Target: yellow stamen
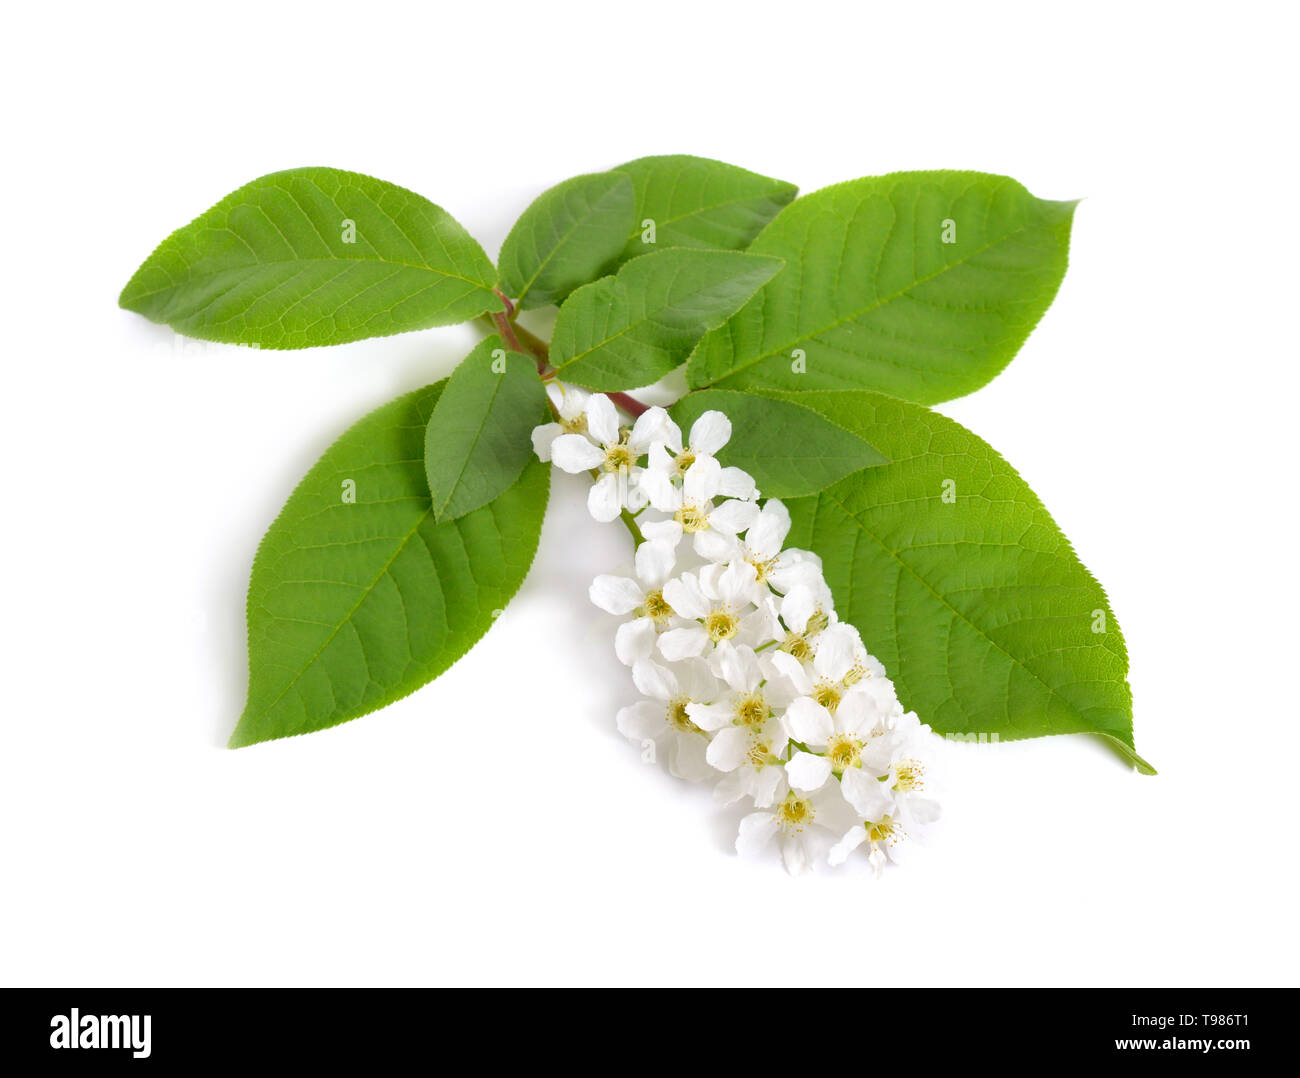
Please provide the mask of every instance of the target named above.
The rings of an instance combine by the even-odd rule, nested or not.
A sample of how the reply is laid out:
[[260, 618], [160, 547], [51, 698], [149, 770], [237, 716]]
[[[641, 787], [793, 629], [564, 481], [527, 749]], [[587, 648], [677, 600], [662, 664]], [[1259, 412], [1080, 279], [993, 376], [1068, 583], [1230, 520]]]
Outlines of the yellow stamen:
[[710, 637], [715, 643], [730, 638], [735, 635], [739, 627], [739, 619], [735, 612], [728, 606], [722, 606], [711, 610], [704, 620], [704, 626]]

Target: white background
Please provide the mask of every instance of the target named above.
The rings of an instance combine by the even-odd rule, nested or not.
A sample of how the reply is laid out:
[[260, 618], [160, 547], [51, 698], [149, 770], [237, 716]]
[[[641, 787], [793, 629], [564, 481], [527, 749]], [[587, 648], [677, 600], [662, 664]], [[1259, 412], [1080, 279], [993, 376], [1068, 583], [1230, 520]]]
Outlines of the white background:
[[[1206, 984], [1296, 982], [1296, 220], [1294, 30], [1282, 4], [1184, 5], [717, 5], [658, 1], [645, 5], [442, 5], [85, 5], [6, 15], [4, 216], [3, 645], [0, 746], [0, 982], [35, 984], [669, 983]], [[633, 692], [609, 653], [611, 625], [584, 597], [591, 573], [618, 569], [630, 551], [625, 535], [587, 520], [577, 480], [557, 481], [537, 561], [518, 599], [467, 659], [402, 704], [331, 731], [236, 752], [223, 749], [245, 692], [243, 594], [256, 542], [299, 476], [346, 425], [391, 397], [445, 375], [476, 338], [462, 327], [290, 354], [192, 344], [115, 307], [119, 288], [162, 237], [250, 178], [285, 167], [328, 163], [414, 188], [452, 211], [492, 253], [533, 195], [567, 176], [666, 151], [713, 156], [814, 188], [900, 168], [960, 167], [1012, 174], [1042, 198], [1079, 198], [1070, 269], [1058, 299], [1010, 369], [990, 387], [942, 409], [984, 436], [1019, 467], [1108, 590], [1130, 646], [1138, 748], [1162, 773], [1145, 779], [1082, 736], [981, 747], [941, 746], [947, 819], [923, 862], [874, 882], [865, 868], [796, 879], [731, 852], [736, 815], [642, 762], [612, 723]]]

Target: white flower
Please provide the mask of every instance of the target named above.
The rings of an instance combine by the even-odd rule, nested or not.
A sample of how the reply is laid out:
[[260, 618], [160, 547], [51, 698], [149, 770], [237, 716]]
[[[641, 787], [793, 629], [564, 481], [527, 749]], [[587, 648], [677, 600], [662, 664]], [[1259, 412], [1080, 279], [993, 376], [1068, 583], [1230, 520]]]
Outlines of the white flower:
[[736, 776], [714, 793], [726, 804], [748, 793], [760, 808], [771, 804], [785, 791], [782, 760], [789, 739], [776, 713], [789, 699], [764, 690], [763, 670], [752, 648], [724, 642], [713, 653], [709, 662], [710, 670], [725, 681], [729, 692], [719, 695], [711, 702], [692, 703], [687, 709], [688, 715], [697, 726], [713, 735], [708, 747], [706, 759], [716, 769]]
[[845, 773], [841, 782], [841, 792], [860, 817], [860, 823], [849, 829], [830, 852], [829, 860], [832, 865], [843, 863], [850, 853], [865, 842], [869, 844], [869, 859], [877, 875], [881, 873], [886, 859], [902, 864], [918, 842], [922, 842], [929, 827], [940, 816], [940, 806], [928, 793], [927, 766], [917, 753], [922, 738], [929, 731], [909, 712], [893, 737], [893, 749], [884, 776], [874, 777], [864, 769]]
[[826, 607], [832, 606], [829, 590], [825, 585], [820, 557], [812, 553], [794, 548], [782, 549], [791, 527], [789, 511], [779, 499], [769, 499], [744, 533], [743, 539], [715, 528], [702, 532], [695, 538], [695, 549], [701, 556], [713, 561], [726, 561], [739, 557], [755, 566], [759, 581], [778, 593], [785, 594], [798, 587], [806, 588]]
[[778, 651], [770, 660], [783, 676], [787, 677], [800, 695], [809, 697], [827, 711], [833, 711], [850, 692], [860, 692], [866, 695], [873, 711], [883, 718], [901, 714], [892, 683], [884, 675], [884, 667], [863, 648], [856, 628], [845, 623], [836, 622], [817, 633], [810, 674], [807, 666], [787, 650]]
[[786, 868], [793, 875], [807, 870], [818, 855], [829, 831], [833, 835], [847, 811], [835, 785], [813, 794], [802, 794], [792, 790], [769, 811], [759, 811], [749, 814], [741, 820], [736, 845], [737, 851], [744, 856], [759, 856], [774, 840], [778, 840]]
[[791, 736], [817, 752], [798, 751], [786, 765], [788, 779], [793, 788], [803, 791], [819, 790], [833, 775], [844, 775], [853, 770], [861, 769], [867, 761], [866, 753], [873, 740], [883, 733], [875, 723], [873, 709], [862, 694], [849, 694], [837, 704], [833, 712], [810, 697], [802, 696], [793, 701], [785, 713], [785, 722]]
[[[688, 444], [683, 447], [680, 429], [673, 423], [663, 444], [652, 448], [647, 471], [658, 473], [670, 482], [681, 480], [692, 465], [700, 460], [712, 458], [730, 439], [732, 432], [730, 420], [721, 411], [711, 410], [701, 414], [692, 425]], [[721, 495], [749, 499], [757, 495], [753, 478], [739, 468], [723, 468]]]
[[590, 394], [582, 388], [564, 385], [553, 381], [547, 385], [546, 390], [558, 415], [558, 420], [535, 427], [532, 432], [532, 441], [535, 453], [540, 460], [548, 462], [552, 460], [552, 446], [556, 439], [565, 434], [583, 434], [587, 429], [586, 407]]
[[706, 760], [707, 735], [691, 721], [687, 708], [698, 702], [711, 702], [723, 689], [703, 660], [693, 658], [668, 669], [647, 659], [633, 666], [633, 679], [636, 686], [648, 699], [621, 709], [616, 718], [617, 728], [628, 738], [639, 741], [646, 739], [667, 739], [669, 769], [672, 774], [690, 781], [700, 781], [715, 774]]
[[684, 534], [692, 534], [695, 552], [705, 559], [709, 557], [701, 547], [709, 542], [700, 538], [711, 533], [732, 537], [748, 528], [758, 516], [759, 508], [755, 502], [732, 498], [713, 504], [723, 494], [724, 470], [714, 457], [704, 457], [688, 467], [680, 489], [661, 472], [645, 472], [644, 490], [653, 509], [671, 514], [670, 519], [642, 524], [642, 531], [646, 538], [664, 539], [676, 545]]
[[654, 443], [666, 435], [666, 424], [671, 422], [663, 408], [651, 408], [639, 416], [630, 430], [620, 430], [617, 413], [612, 402], [604, 394], [594, 394], [587, 400], [585, 409], [587, 434], [565, 433], [555, 438], [551, 446], [551, 456], [556, 466], [572, 474], [595, 470], [601, 473], [588, 494], [588, 507], [593, 517], [602, 523], [614, 520], [625, 506], [636, 510], [646, 503], [639, 484], [644, 471], [639, 462]]
[[661, 542], [645, 542], [638, 546], [635, 556], [635, 578], [601, 575], [594, 579], [589, 590], [591, 601], [603, 610], [615, 615], [636, 614], [634, 619], [619, 626], [615, 640], [615, 650], [620, 661], [629, 666], [652, 655], [657, 633], [673, 623], [673, 612], [663, 596], [663, 587], [675, 566], [676, 554], [672, 545]]
[[780, 651], [789, 654], [801, 662], [812, 658], [815, 653], [817, 638], [834, 620], [833, 600], [824, 585], [819, 593], [802, 583], [791, 588], [780, 600], [777, 609], [781, 625], [777, 634]]
[[659, 651], [670, 661], [701, 654], [714, 645], [730, 639], [756, 647], [771, 638], [772, 615], [767, 607], [755, 606], [756, 579], [753, 567], [736, 560], [727, 566], [707, 565], [697, 573], [687, 572], [664, 584], [662, 595], [675, 613], [693, 624], [668, 630], [658, 637]]

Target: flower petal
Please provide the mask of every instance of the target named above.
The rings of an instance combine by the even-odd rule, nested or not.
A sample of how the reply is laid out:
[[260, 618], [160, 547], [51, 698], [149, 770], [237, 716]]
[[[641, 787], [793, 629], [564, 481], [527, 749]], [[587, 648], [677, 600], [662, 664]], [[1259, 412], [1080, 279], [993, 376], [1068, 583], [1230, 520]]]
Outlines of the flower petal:
[[789, 875], [796, 876], [802, 874], [810, 867], [807, 849], [803, 837], [799, 835], [788, 835], [783, 838], [781, 849], [784, 863]]
[[732, 498], [720, 503], [709, 513], [709, 527], [724, 533], [734, 535], [749, 528], [759, 514], [759, 508], [756, 503]]
[[649, 659], [643, 659], [634, 664], [632, 671], [633, 682], [638, 690], [644, 695], [659, 701], [667, 702], [675, 697], [679, 692], [677, 680], [671, 671]]
[[635, 562], [637, 578], [647, 589], [661, 588], [672, 572], [676, 559], [676, 553], [673, 545], [662, 541], [646, 541], [638, 546], [635, 556]]
[[721, 472], [718, 492], [719, 496], [750, 500], [756, 497], [758, 493], [754, 478], [748, 473], [737, 467], [724, 467]]
[[653, 443], [665, 444], [670, 442], [675, 431], [677, 443], [680, 444], [680, 430], [663, 407], [653, 406], [640, 415], [635, 421], [629, 436], [629, 444], [637, 455], [646, 454]]
[[751, 788], [755, 806], [759, 808], [767, 808], [783, 798], [788, 791], [787, 777], [784, 768], [779, 766], [766, 766], [760, 770], [754, 780]]
[[692, 782], [698, 782], [715, 777], [717, 773], [706, 760], [706, 753], [709, 743], [703, 735], [690, 731], [675, 731], [669, 742], [668, 764], [669, 772], [679, 778]]
[[833, 720], [828, 710], [810, 697], [801, 696], [790, 705], [785, 714], [785, 722], [793, 739], [812, 745], [819, 746], [826, 745], [834, 731]]
[[561, 434], [551, 445], [551, 458], [556, 466], [571, 474], [580, 474], [599, 466], [605, 461], [605, 453], [584, 436], [579, 434]]
[[621, 616], [630, 613], [644, 602], [644, 593], [638, 582], [629, 578], [603, 574], [594, 578], [589, 588], [589, 599], [597, 606], [608, 613]]
[[701, 728], [710, 732], [727, 729], [741, 729], [730, 725], [735, 710], [730, 702], [714, 704], [705, 704], [692, 702], [686, 705], [687, 713], [693, 723]]
[[640, 480], [640, 486], [652, 507], [659, 511], [673, 513], [681, 506], [681, 492], [674, 484], [669, 473], [650, 466], [646, 469]]
[[814, 669], [820, 677], [837, 682], [841, 680], [853, 665], [855, 654], [855, 635], [851, 627], [841, 623], [830, 627], [823, 632], [818, 639], [816, 652], [813, 662]]
[[708, 502], [717, 495], [721, 479], [721, 465], [713, 457], [703, 457], [696, 460], [687, 470], [683, 479], [683, 497], [685, 501], [698, 506]]
[[665, 600], [679, 616], [694, 619], [703, 618], [710, 612], [711, 604], [701, 589], [696, 574], [685, 572], [682, 576], [668, 581], [664, 585], [662, 591]]
[[791, 516], [783, 503], [776, 499], [769, 499], [764, 506], [746, 533], [745, 539], [746, 545], [761, 561], [767, 561], [776, 557], [780, 552], [791, 527]]
[[678, 683], [680, 693], [690, 701], [708, 703], [712, 703], [724, 691], [717, 679], [711, 672], [706, 661], [701, 658], [689, 658], [676, 663], [674, 670]]
[[754, 812], [741, 819], [735, 846], [739, 854], [750, 857], [761, 855], [780, 828], [774, 814], [766, 812]]
[[745, 645], [737, 646], [728, 641], [722, 641], [714, 650], [709, 663], [711, 671], [724, 680], [730, 688], [739, 693], [750, 693], [757, 689], [762, 680], [762, 674], [759, 662], [753, 649]]
[[608, 523], [618, 518], [622, 508], [623, 500], [620, 489], [619, 476], [611, 473], [603, 475], [589, 490], [587, 502], [589, 511], [594, 519], [603, 523]]
[[858, 814], [866, 820], [877, 821], [890, 814], [892, 807], [892, 800], [885, 784], [859, 768], [846, 768], [841, 779], [841, 791], [844, 797]]
[[656, 636], [655, 626], [652, 619], [645, 616], [620, 625], [615, 635], [615, 652], [619, 660], [628, 666], [633, 666], [636, 662], [649, 659], [653, 652]]
[[640, 527], [642, 534], [646, 540], [664, 542], [675, 549], [680, 542], [683, 532], [681, 524], [673, 519], [640, 523]]
[[617, 411], [607, 395], [601, 394], [594, 394], [587, 400], [586, 411], [589, 431], [593, 438], [606, 447], [616, 444], [619, 440], [619, 427]]
[[799, 751], [785, 765], [788, 780], [794, 789], [804, 792], [812, 792], [820, 789], [830, 777], [832, 772], [830, 761], [825, 757]]
[[665, 733], [668, 729], [666, 722], [666, 711], [663, 705], [649, 700], [645, 700], [620, 709], [616, 717], [616, 724], [619, 732], [629, 739], [638, 741], [648, 738], [654, 738]]
[[833, 866], [841, 865], [847, 860], [848, 856], [867, 839], [866, 828], [860, 825], [851, 829], [831, 849], [828, 856], [828, 863]]
[[767, 660], [773, 669], [782, 677], [790, 681], [800, 694], [811, 694], [814, 684], [802, 663], [793, 656], [786, 652], [777, 651], [771, 654]]
[[710, 528], [693, 533], [693, 549], [698, 556], [707, 561], [717, 563], [727, 563], [740, 555], [740, 544], [736, 538]]
[[534, 427], [531, 433], [531, 438], [534, 451], [540, 460], [548, 463], [551, 459], [551, 453], [552, 443], [560, 436], [565, 433], [563, 426], [555, 421]]
[[692, 425], [689, 436], [690, 445], [696, 454], [716, 454], [730, 439], [732, 432], [731, 422], [725, 414], [716, 410], [710, 410], [701, 414]]
[[718, 596], [731, 607], [742, 607], [756, 599], [757, 573], [755, 567], [748, 562], [737, 559], [730, 562], [725, 571], [717, 579]]
[[666, 631], [658, 637], [658, 648], [663, 657], [671, 662], [691, 657], [699, 657], [709, 644], [708, 634], [700, 627], [685, 627]]
[[791, 632], [801, 633], [805, 630], [809, 618], [815, 613], [817, 606], [812, 590], [805, 585], [796, 585], [789, 590], [782, 599], [780, 607], [780, 618]]
[[710, 765], [720, 771], [731, 772], [748, 762], [753, 742], [752, 736], [746, 728], [728, 726], [719, 730], [709, 743], [706, 758]]

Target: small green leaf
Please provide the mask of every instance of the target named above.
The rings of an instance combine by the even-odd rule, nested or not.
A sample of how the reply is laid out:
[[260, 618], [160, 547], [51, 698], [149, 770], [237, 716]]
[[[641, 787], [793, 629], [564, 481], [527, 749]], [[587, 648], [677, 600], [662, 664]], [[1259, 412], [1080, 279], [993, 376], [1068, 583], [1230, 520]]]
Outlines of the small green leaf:
[[550, 361], [564, 380], [598, 390], [619, 390], [651, 384], [684, 362], [700, 335], [725, 320], [781, 269], [781, 260], [730, 251], [671, 248], [632, 260], [617, 273], [576, 290], [559, 311], [551, 342]]
[[448, 668], [482, 636], [522, 583], [535, 552], [547, 499], [549, 467], [534, 460], [516, 482], [491, 503], [456, 520], [438, 525], [434, 519], [422, 461], [426, 427], [445, 382], [403, 396], [367, 415], [335, 442], [297, 487], [262, 542], [253, 567], [248, 596], [249, 686], [247, 705], [230, 742], [232, 748], [322, 729], [376, 710], [414, 691]]
[[434, 408], [426, 430], [424, 459], [435, 519], [440, 523], [456, 519], [489, 503], [515, 482], [534, 456], [529, 436], [531, 429], [543, 420], [547, 399], [533, 360], [504, 348], [500, 338], [494, 335], [481, 342], [454, 371]]
[[691, 387], [772, 388], [793, 391], [864, 388], [927, 404], [961, 396], [983, 386], [1006, 366], [1053, 299], [1065, 271], [1074, 203], [1038, 200], [1012, 179], [974, 172], [904, 172], [841, 183], [803, 197], [781, 212], [751, 246], [750, 251], [783, 257], [788, 268], [722, 328], [704, 338], [690, 359], [687, 376]]
[[613, 172], [577, 176], [545, 191], [524, 211], [504, 241], [498, 261], [501, 273], [501, 287], [523, 309], [561, 303], [575, 289], [613, 271], [636, 218], [633, 187], [629, 177]]
[[892, 463], [855, 473], [820, 494], [787, 502], [794, 523], [788, 543], [818, 552], [840, 616], [859, 627], [868, 646], [884, 662], [904, 704], [941, 733], [1009, 739], [1082, 732], [1098, 733], [1143, 773], [1155, 772], [1134, 750], [1127, 650], [1104, 592], [1028, 485], [994, 449], [957, 423], [923, 407], [862, 390], [784, 394], [873, 441]]
[[480, 247], [448, 213], [419, 195], [375, 178], [330, 168], [301, 168], [266, 175], [237, 190], [163, 241], [122, 291], [120, 305], [195, 338], [278, 349], [328, 345], [459, 322], [503, 307], [493, 290], [496, 272]]
[[851, 473], [886, 463], [886, 458], [861, 437], [837, 425], [815, 411], [789, 400], [724, 390], [705, 390], [686, 395], [669, 411], [684, 432], [707, 410], [721, 411], [731, 420], [732, 436], [719, 455], [724, 464], [740, 467], [752, 475], [764, 497], [793, 498], [817, 493]]
[[797, 186], [715, 160], [685, 155], [670, 155], [639, 158], [613, 170], [631, 178], [636, 190], [635, 226], [622, 255], [625, 260], [668, 247], [694, 247], [731, 250], [745, 249], [768, 222], [797, 195]]

